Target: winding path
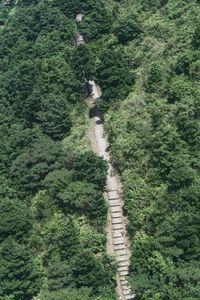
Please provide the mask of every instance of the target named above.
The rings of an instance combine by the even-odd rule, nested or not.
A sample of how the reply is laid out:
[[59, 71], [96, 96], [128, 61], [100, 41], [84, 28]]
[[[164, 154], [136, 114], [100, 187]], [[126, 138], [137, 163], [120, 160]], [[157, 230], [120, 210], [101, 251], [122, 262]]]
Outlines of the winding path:
[[[127, 235], [126, 224], [125, 219], [123, 215], [123, 201], [120, 181], [113, 167], [110, 162], [110, 155], [108, 149], [109, 145], [107, 139], [101, 115], [97, 108], [96, 103], [101, 97], [101, 93], [94, 81], [89, 81], [91, 88], [91, 97], [90, 105], [92, 113], [91, 116], [91, 123], [89, 136], [92, 147], [95, 152], [105, 160], [107, 161], [108, 165], [108, 173], [107, 177], [105, 198], [108, 200], [109, 205], [108, 228], [108, 233], [107, 237], [109, 246], [107, 250], [110, 254], [114, 254], [116, 258], [118, 274], [118, 278], [117, 283], [118, 283], [117, 290], [120, 300], [126, 300], [135, 299], [135, 296], [132, 291], [128, 283], [128, 278], [130, 263], [130, 250], [129, 243]], [[83, 36], [79, 32], [76, 37], [76, 42], [77, 46], [85, 43]]]
[[[104, 129], [104, 127], [101, 116], [95, 104], [93, 106], [93, 113], [91, 119], [91, 128], [89, 136], [90, 138], [93, 150], [100, 156], [104, 158], [108, 163], [108, 171], [106, 187], [106, 198], [108, 199], [109, 207], [109, 220], [108, 229], [112, 234], [107, 236], [112, 240], [107, 241], [112, 245], [110, 253], [115, 254], [118, 270], [118, 285], [117, 289], [120, 299], [121, 300], [125, 300], [134, 299], [135, 297], [130, 288], [128, 282], [128, 277], [130, 262], [130, 251], [129, 244], [127, 236], [126, 223], [123, 214], [123, 202], [120, 182], [118, 177], [115, 171], [110, 162], [110, 155], [108, 149], [109, 145], [107, 139]], [[92, 86], [92, 95], [93, 103], [100, 99], [101, 95], [100, 96], [99, 90], [94, 81], [90, 81], [90, 85]]]

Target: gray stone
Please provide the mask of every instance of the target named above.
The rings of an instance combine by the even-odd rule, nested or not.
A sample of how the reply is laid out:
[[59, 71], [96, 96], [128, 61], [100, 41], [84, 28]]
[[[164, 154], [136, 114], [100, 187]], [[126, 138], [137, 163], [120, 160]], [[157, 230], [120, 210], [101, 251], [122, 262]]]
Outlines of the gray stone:
[[121, 207], [121, 202], [117, 199], [115, 200], [109, 200], [109, 204], [111, 208], [113, 206], [117, 206]]
[[117, 230], [113, 231], [112, 235], [113, 233], [113, 238], [123, 237], [123, 230]]
[[112, 224], [122, 224], [123, 222], [122, 218], [116, 218], [112, 219]]
[[121, 267], [125, 266], [129, 267], [129, 261], [118, 261], [118, 266]]
[[129, 262], [129, 258], [128, 255], [123, 255], [116, 257], [117, 262], [121, 262], [125, 261]]
[[120, 250], [116, 250], [116, 252], [117, 256], [126, 255], [127, 255], [127, 253], [126, 249], [118, 249]]
[[122, 207], [120, 206], [110, 206], [110, 209], [111, 213], [117, 212], [121, 212], [122, 214]]
[[119, 250], [126, 249], [125, 244], [120, 244], [118, 245], [114, 245], [114, 249], [115, 251]]
[[113, 242], [114, 244], [115, 245], [124, 244], [124, 238], [114, 238]]
[[125, 300], [130, 300], [135, 299], [135, 295], [133, 294], [129, 294], [131, 295], [125, 295], [124, 299], [125, 297]]
[[117, 191], [112, 191], [108, 192], [108, 197], [110, 200], [113, 199], [119, 199], [119, 195]]
[[119, 274], [120, 272], [120, 276], [124, 276], [128, 275], [128, 271], [120, 271]]
[[123, 218], [122, 212], [111, 212], [112, 219], [113, 218]]

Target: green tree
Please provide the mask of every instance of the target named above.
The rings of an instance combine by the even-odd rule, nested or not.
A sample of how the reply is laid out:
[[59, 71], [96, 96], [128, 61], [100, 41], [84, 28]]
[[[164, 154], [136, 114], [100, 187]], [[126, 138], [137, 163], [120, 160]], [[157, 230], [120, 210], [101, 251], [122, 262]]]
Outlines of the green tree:
[[13, 200], [6, 198], [1, 198], [0, 205], [0, 230], [1, 234], [0, 239], [1, 242], [5, 239], [11, 235], [14, 239], [18, 240], [23, 240], [28, 237], [27, 236], [30, 230], [32, 225], [30, 213], [28, 209], [25, 204], [21, 201], [17, 199], [13, 199]]
[[32, 193], [36, 193], [42, 186], [42, 181], [49, 172], [58, 169], [62, 168], [64, 164], [64, 156], [60, 142], [54, 142], [49, 138], [45, 136], [41, 136], [40, 139], [35, 142], [28, 150], [17, 157], [14, 161], [11, 167], [11, 176], [18, 188], [22, 193], [26, 195]]
[[62, 139], [66, 134], [68, 134], [72, 125], [71, 121], [70, 112], [71, 108], [65, 97], [56, 95], [54, 94], [49, 94], [42, 101], [40, 109], [42, 109], [37, 113], [36, 118], [36, 120], [43, 132], [45, 134], [56, 140]]
[[77, 154], [75, 158], [73, 169], [75, 172], [75, 178], [78, 180], [84, 180], [97, 186], [102, 190], [106, 182], [107, 174], [107, 163], [100, 157], [99, 157], [91, 151], [86, 151], [88, 152]]
[[38, 263], [33, 257], [32, 252], [23, 245], [21, 245], [14, 241], [13, 239], [9, 238], [2, 243], [0, 247], [0, 295], [2, 299], [6, 299], [12, 296], [12, 299], [17, 300], [29, 299], [31, 300], [33, 296], [36, 296], [40, 289], [42, 284], [42, 276], [41, 267]]
[[66, 217], [65, 215], [56, 213], [53, 219], [47, 223], [46, 223], [45, 227], [43, 231], [43, 237], [46, 247], [46, 252], [47, 259], [57, 257], [57, 256], [61, 258], [61, 260], [65, 260], [70, 258], [78, 252], [80, 248], [79, 241], [79, 232], [71, 217]]
[[114, 30], [113, 28], [115, 34], [118, 38], [120, 43], [125, 44], [134, 39], [137, 39], [140, 35], [142, 32], [142, 25], [139, 19], [139, 15], [136, 13], [131, 12], [129, 13], [117, 20], [117, 22], [114, 26]]
[[96, 190], [96, 186], [90, 183], [80, 181], [75, 181], [67, 185], [65, 189], [59, 192], [57, 196], [61, 206], [65, 209], [66, 212], [71, 211], [77, 211], [84, 214], [88, 215], [90, 221], [98, 225], [101, 225], [105, 223], [107, 214], [107, 206], [101, 191]]

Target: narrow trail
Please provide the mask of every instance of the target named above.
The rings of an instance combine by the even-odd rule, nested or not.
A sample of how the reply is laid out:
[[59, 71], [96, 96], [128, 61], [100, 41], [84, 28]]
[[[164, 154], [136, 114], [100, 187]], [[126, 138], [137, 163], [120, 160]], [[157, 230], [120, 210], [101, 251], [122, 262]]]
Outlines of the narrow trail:
[[95, 104], [96, 101], [100, 99], [101, 95], [100, 96], [99, 90], [94, 81], [89, 81], [92, 88], [92, 100], [90, 104], [92, 114], [91, 112], [90, 127], [89, 136], [93, 150], [100, 156], [107, 161], [108, 165], [108, 173], [107, 177], [105, 198], [106, 198], [109, 204], [109, 214], [108, 218], [107, 239], [108, 239], [107, 248], [108, 253], [112, 255], [114, 254], [116, 258], [117, 265], [118, 271], [118, 282], [117, 291], [119, 295], [120, 300], [125, 300], [134, 299], [135, 297], [130, 288], [128, 282], [128, 277], [130, 262], [130, 250], [126, 227], [126, 223], [125, 219], [123, 215], [123, 201], [120, 181], [115, 171], [110, 162], [110, 155], [108, 149], [109, 146], [104, 128], [102, 117]]
[[[94, 81], [89, 81], [91, 88], [91, 98], [89, 105], [91, 110], [90, 119], [90, 128], [88, 136], [90, 140], [93, 151], [105, 160], [108, 164], [108, 172], [106, 186], [105, 198], [109, 204], [109, 208], [107, 232], [107, 253], [116, 257], [118, 275], [117, 273], [117, 290], [120, 300], [125, 300], [136, 299], [128, 283], [128, 278], [130, 263], [130, 249], [126, 226], [126, 222], [123, 213], [123, 201], [120, 181], [113, 166], [110, 164], [111, 158], [109, 152], [109, 146], [104, 127], [102, 116], [95, 103], [101, 98], [101, 94], [100, 90]], [[76, 42], [77, 46], [85, 43], [84, 38], [79, 32], [76, 37]], [[75, 20], [79, 19], [77, 15]]]

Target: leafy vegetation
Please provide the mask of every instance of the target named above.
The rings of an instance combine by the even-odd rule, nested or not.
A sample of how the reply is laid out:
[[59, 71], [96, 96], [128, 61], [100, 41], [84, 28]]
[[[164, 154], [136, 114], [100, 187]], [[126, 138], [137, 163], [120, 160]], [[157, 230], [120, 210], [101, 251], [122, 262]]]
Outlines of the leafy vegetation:
[[[113, 164], [122, 178], [125, 202], [124, 210], [130, 221], [129, 228], [132, 255], [130, 282], [137, 295], [138, 300], [199, 300], [200, 226], [199, 222], [200, 172], [199, 164], [200, 130], [199, 120], [200, 40], [200, 2], [195, 0], [154, 0], [88, 1], [68, 0], [39, 1], [20, 0], [11, 2], [1, 1], [0, 26], [0, 166], [0, 214], [0, 298], [4, 300], [31, 300], [34, 296], [38, 300], [52, 299], [115, 300], [115, 266], [112, 260], [106, 253], [106, 243], [105, 230], [107, 206], [102, 195], [106, 179], [107, 167], [104, 161], [91, 152], [86, 137], [88, 110], [82, 100], [86, 97], [85, 80], [95, 79], [102, 89], [103, 100], [99, 107], [104, 111]], [[88, 44], [75, 47], [74, 39], [78, 27]], [[74, 19], [76, 12], [83, 13], [83, 22], [76, 27]]]
[[111, 104], [106, 117], [106, 121], [113, 161], [121, 176], [125, 195], [125, 212], [128, 216], [130, 221], [129, 230], [132, 242], [131, 277], [131, 283], [136, 292], [138, 299], [145, 300], [170, 300], [174, 299], [197, 300], [200, 292], [199, 279], [199, 263], [200, 257], [199, 248], [200, 244], [199, 225], [199, 178], [200, 173], [199, 164], [199, 74], [199, 27], [200, 7], [198, 1], [170, 1], [121, 1], [117, 17], [113, 29], [129, 58], [134, 71], [135, 83], [133, 90], [123, 101]]
[[[50, 5], [48, 1], [19, 1], [5, 6], [4, 20], [1, 24], [0, 39], [1, 46], [0, 53], [0, 105], [1, 109], [0, 134], [1, 138], [0, 153], [1, 176], [0, 185], [0, 229], [1, 233], [0, 244], [0, 299], [5, 300], [51, 299], [59, 299], [112, 300], [116, 299], [115, 288], [116, 282], [114, 261], [106, 253], [105, 227], [107, 218], [107, 205], [102, 194], [107, 174], [107, 164], [92, 152], [85, 137], [88, 129], [88, 109], [82, 101], [86, 94], [85, 83], [83, 79], [83, 69], [88, 79], [92, 76], [92, 60], [88, 60], [92, 49], [85, 47], [77, 49], [74, 44], [74, 38], [77, 30], [73, 13], [63, 13], [65, 3], [53, 1]], [[82, 68], [88, 62], [88, 68]]]

